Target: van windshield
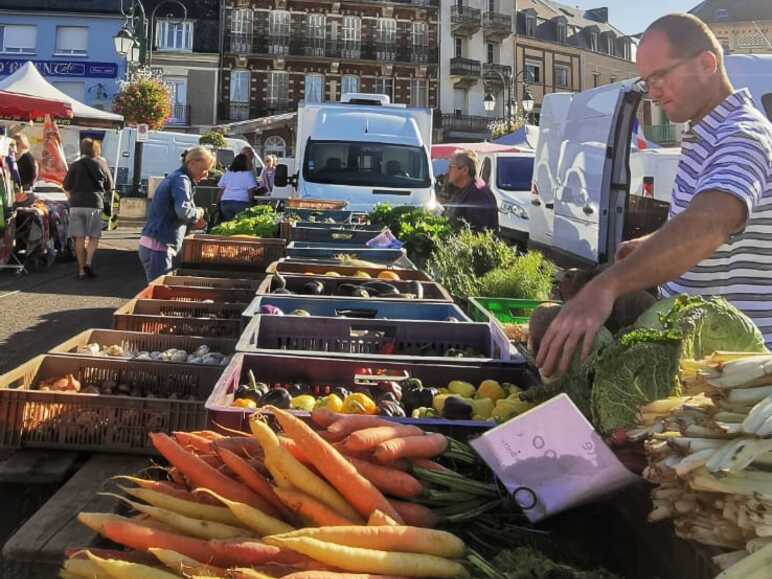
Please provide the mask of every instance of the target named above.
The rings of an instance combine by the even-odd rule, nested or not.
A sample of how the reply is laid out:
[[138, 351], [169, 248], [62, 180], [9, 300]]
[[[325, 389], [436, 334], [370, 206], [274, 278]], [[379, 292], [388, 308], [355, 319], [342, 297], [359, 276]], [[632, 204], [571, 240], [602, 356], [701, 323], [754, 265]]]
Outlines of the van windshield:
[[309, 141], [304, 159], [303, 176], [306, 181], [317, 183], [357, 186], [392, 188], [428, 188], [431, 184], [427, 156], [423, 148], [411, 146], [341, 141]]
[[496, 185], [498, 189], [508, 191], [530, 191], [533, 171], [534, 161], [534, 157], [499, 157], [497, 165]]

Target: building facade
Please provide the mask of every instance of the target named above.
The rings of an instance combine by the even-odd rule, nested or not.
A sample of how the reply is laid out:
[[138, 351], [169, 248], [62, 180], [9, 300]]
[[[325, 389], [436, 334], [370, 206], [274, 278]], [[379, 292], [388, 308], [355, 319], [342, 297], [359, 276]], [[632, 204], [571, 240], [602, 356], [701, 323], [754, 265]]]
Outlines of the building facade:
[[[439, 139], [447, 141], [481, 140], [481, 136], [489, 133], [488, 125], [497, 117], [504, 117], [509, 107], [511, 79], [513, 74], [514, 54], [514, 37], [516, 17], [516, 0], [458, 0], [453, 2], [443, 2], [441, 8], [440, 69], [441, 85]], [[486, 113], [483, 102], [487, 93], [495, 98], [494, 110]]]
[[119, 90], [119, 83], [125, 76], [125, 59], [115, 51], [113, 37], [119, 32], [124, 20], [120, 13], [120, 0], [3, 0], [0, 4], [0, 79], [11, 74], [28, 61], [32, 61], [44, 77], [58, 89], [81, 102], [102, 110], [111, 110], [113, 98]]
[[709, 0], [699, 4], [691, 12], [709, 25], [718, 38], [727, 54], [735, 53], [752, 54], [772, 54], [772, 3], [768, 0], [748, 0], [741, 2], [726, 0]]
[[[294, 146], [294, 123], [287, 121], [287, 115], [296, 111], [299, 102], [338, 101], [343, 93], [358, 92], [387, 94], [393, 102], [419, 107], [437, 108], [438, 102], [438, 0], [402, 0], [398, 3], [371, 0], [222, 0], [222, 73], [220, 85], [220, 122], [250, 139], [261, 154], [271, 153], [291, 157]], [[266, 117], [276, 119], [275, 123], [265, 121]], [[247, 122], [258, 118], [263, 119], [258, 123]]]
[[545, 0], [519, 0], [517, 30], [515, 66], [518, 72], [516, 98], [521, 101], [526, 85], [534, 100], [533, 120], [538, 121], [542, 101], [545, 94], [556, 92], [577, 92], [635, 77], [637, 73], [634, 61], [634, 41], [609, 23], [607, 8], [585, 10]]
[[157, 0], [145, 0], [144, 4], [149, 20], [148, 25], [152, 32], [153, 49], [150, 65], [169, 87], [172, 101], [172, 115], [165, 126], [166, 130], [201, 133], [207, 130], [217, 123], [217, 103], [219, 99], [220, 71], [220, 11], [217, 3], [204, 0], [183, 0], [186, 10], [185, 15], [176, 4]]

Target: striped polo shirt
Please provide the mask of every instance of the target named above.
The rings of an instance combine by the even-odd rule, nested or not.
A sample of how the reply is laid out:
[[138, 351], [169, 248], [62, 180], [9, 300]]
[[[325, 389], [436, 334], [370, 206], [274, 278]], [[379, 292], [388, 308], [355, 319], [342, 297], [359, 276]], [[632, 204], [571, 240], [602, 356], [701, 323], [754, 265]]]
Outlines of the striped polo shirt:
[[718, 190], [735, 196], [747, 205], [748, 219], [743, 230], [732, 237], [712, 255], [675, 280], [660, 287], [662, 297], [669, 297], [682, 293], [693, 295], [722, 296], [750, 317], [761, 331], [768, 347], [772, 347], [772, 125], [755, 106], [746, 88], [731, 95], [699, 122], [690, 126], [683, 136], [681, 154], [673, 190], [670, 212], [670, 218], [685, 210], [696, 195], [707, 190]]

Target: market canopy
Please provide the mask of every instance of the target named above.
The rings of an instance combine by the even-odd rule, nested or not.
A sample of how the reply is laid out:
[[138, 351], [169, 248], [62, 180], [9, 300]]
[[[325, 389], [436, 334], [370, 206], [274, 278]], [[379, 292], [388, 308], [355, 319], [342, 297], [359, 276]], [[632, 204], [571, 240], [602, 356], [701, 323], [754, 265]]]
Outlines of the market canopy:
[[73, 117], [73, 112], [72, 107], [68, 103], [57, 100], [50, 99], [19, 94], [0, 90], [0, 118], [19, 120], [29, 120], [42, 118], [46, 115], [50, 115], [54, 118], [62, 118], [69, 119]]
[[535, 151], [539, 136], [539, 127], [532, 125], [523, 125], [518, 129], [495, 140], [492, 142], [501, 145], [506, 145], [524, 147]]
[[123, 116], [97, 109], [84, 104], [56, 88], [43, 77], [32, 62], [28, 61], [15, 72], [4, 79], [0, 80], [0, 90], [18, 94], [44, 98], [62, 102], [67, 104], [71, 107], [75, 123], [80, 125], [110, 127], [123, 124]]
[[478, 143], [445, 143], [432, 145], [431, 154], [432, 159], [447, 159], [457, 150], [469, 149], [479, 153], [516, 152], [526, 152], [532, 150], [529, 148], [524, 148], [513, 146], [496, 144], [488, 142], [480, 142]]

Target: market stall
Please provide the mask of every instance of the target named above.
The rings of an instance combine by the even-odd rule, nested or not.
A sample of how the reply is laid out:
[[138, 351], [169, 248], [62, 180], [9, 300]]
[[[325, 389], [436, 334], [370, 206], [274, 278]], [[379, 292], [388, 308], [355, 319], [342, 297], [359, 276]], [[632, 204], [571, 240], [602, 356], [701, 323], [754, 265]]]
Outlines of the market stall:
[[[292, 579], [350, 579], [354, 576], [609, 579], [707, 579], [730, 567], [730, 577], [762, 577], [770, 548], [767, 537], [768, 476], [761, 467], [769, 463], [769, 358], [757, 328], [725, 301], [681, 298], [626, 308], [627, 330], [602, 332], [587, 360], [576, 359], [567, 375], [545, 384], [513, 346], [529, 353], [560, 304], [550, 300], [551, 269], [531, 256], [520, 256], [489, 235], [454, 230], [419, 209], [377, 209], [366, 220], [394, 232], [411, 260], [427, 264], [422, 275], [340, 254], [326, 242], [324, 264], [287, 255], [286, 239], [275, 238], [285, 216], [263, 206], [240, 214], [230, 232], [186, 237], [178, 270], [158, 279], [115, 313], [113, 330], [90, 329], [0, 377], [0, 442], [5, 448], [36, 449], [86, 455], [83, 468], [5, 544], [4, 557], [20, 565], [17, 576], [33, 577], [42, 565], [67, 577], [288, 577]], [[651, 522], [673, 518], [674, 526], [646, 522], [649, 489], [652, 495]], [[658, 486], [647, 488], [639, 473]]]

